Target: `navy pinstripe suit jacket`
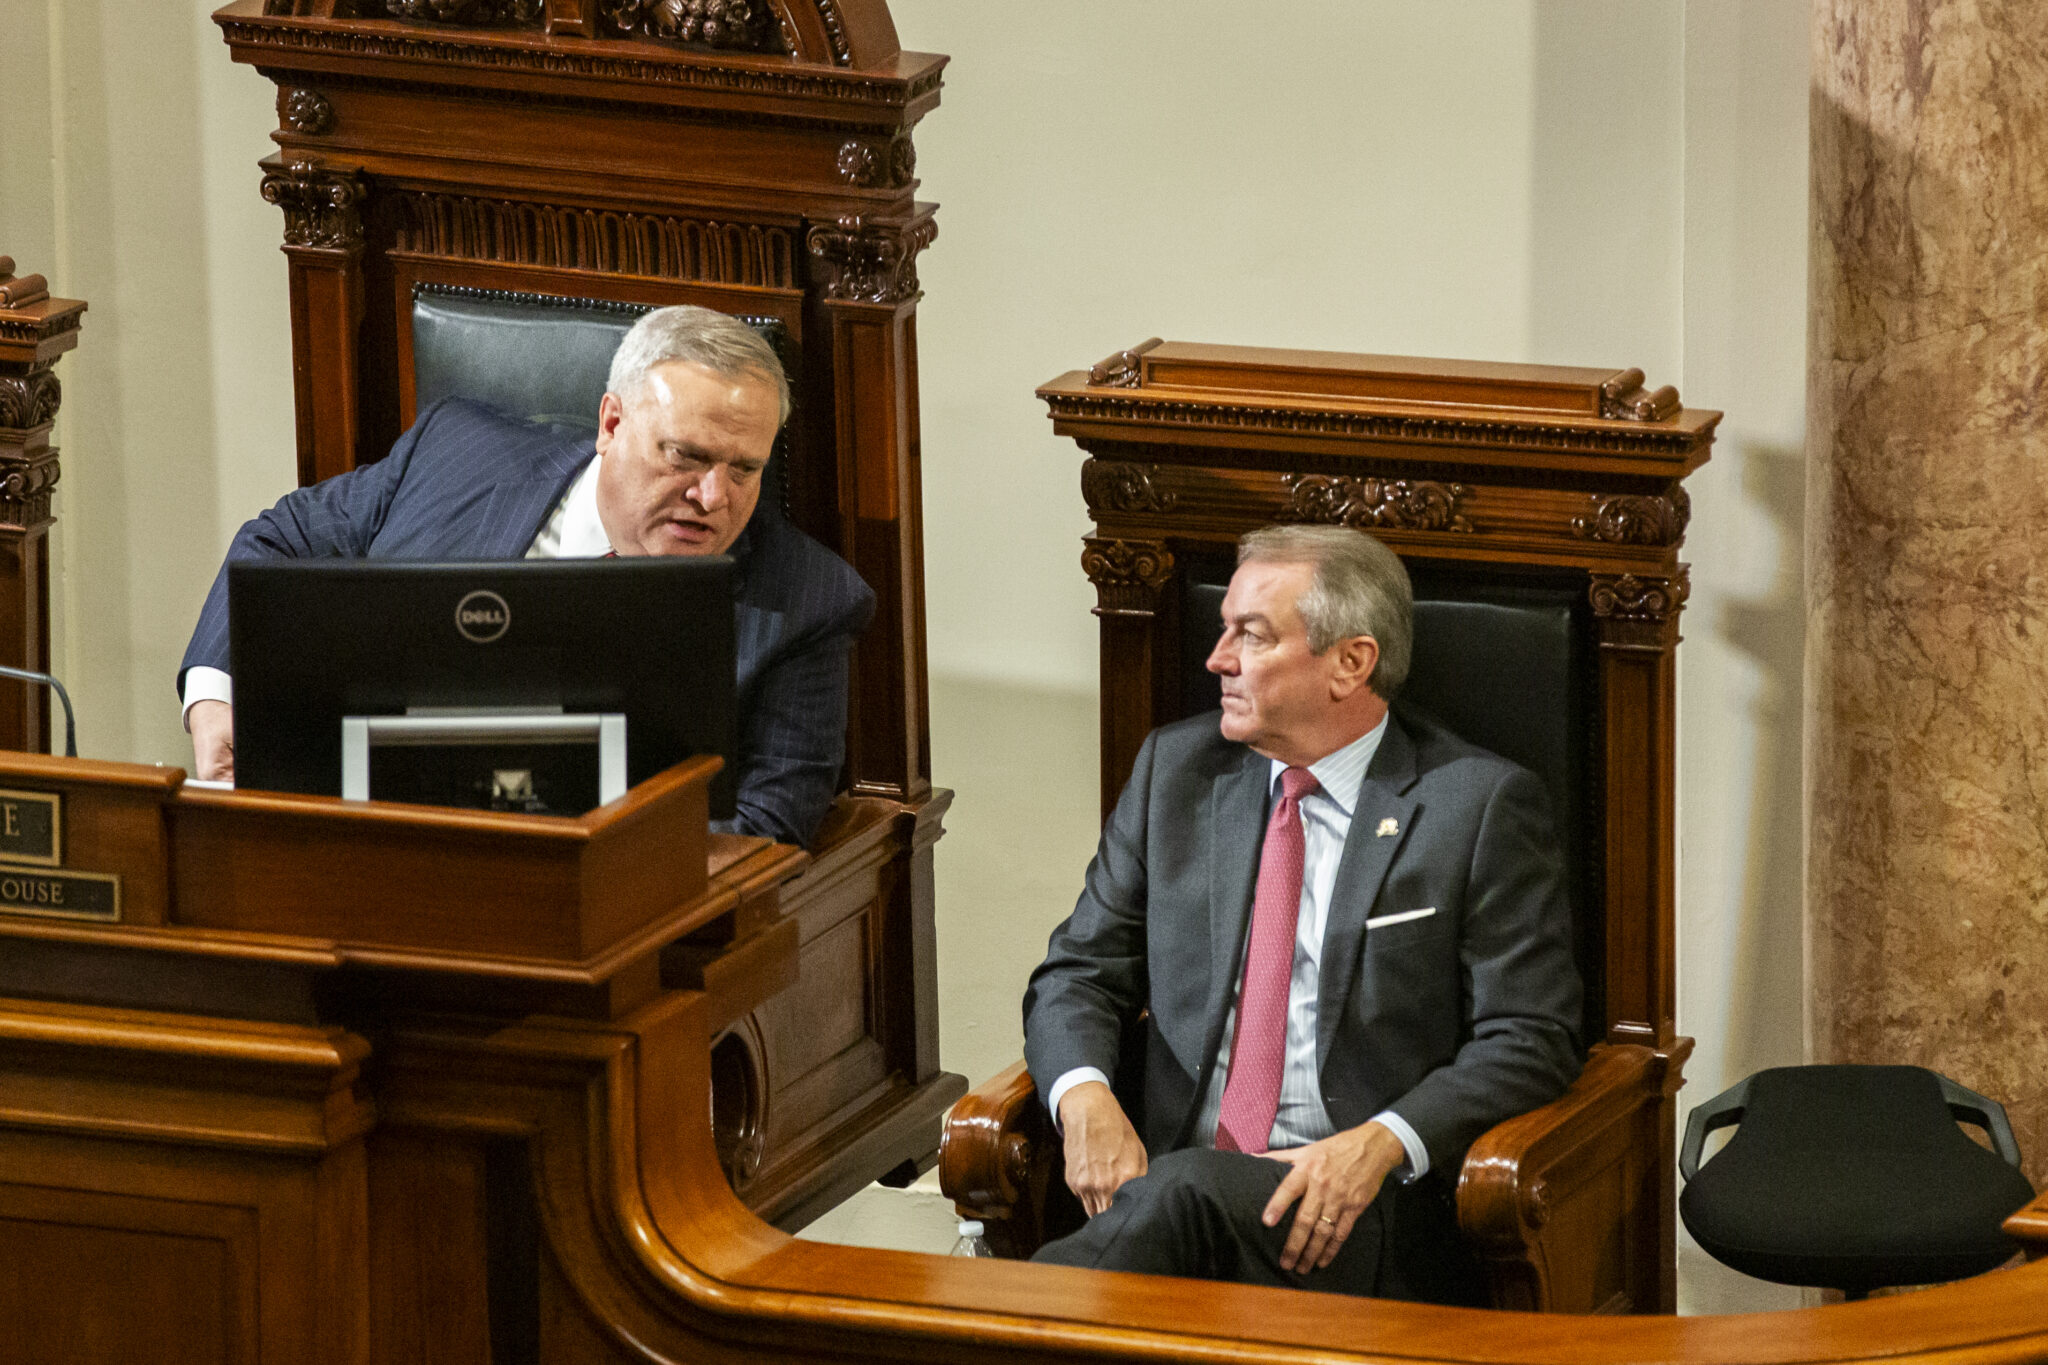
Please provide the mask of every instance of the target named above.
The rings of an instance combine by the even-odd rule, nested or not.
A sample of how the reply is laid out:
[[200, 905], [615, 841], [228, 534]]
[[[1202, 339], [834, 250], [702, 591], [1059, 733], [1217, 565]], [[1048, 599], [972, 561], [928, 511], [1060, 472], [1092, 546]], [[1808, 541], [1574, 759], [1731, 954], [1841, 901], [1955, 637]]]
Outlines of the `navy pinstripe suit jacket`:
[[[385, 459], [291, 493], [240, 529], [228, 550], [228, 562], [282, 558], [348, 557], [454, 561], [520, 559], [571, 481], [594, 455], [594, 442], [551, 428], [513, 421], [459, 398], [427, 408]], [[875, 596], [851, 567], [764, 504], [733, 546], [739, 732], [737, 817], [716, 827], [807, 845], [832, 801], [843, 756], [850, 647], [874, 612]], [[178, 675], [181, 696], [185, 669], [200, 665], [229, 669], [226, 565], [212, 586]]]

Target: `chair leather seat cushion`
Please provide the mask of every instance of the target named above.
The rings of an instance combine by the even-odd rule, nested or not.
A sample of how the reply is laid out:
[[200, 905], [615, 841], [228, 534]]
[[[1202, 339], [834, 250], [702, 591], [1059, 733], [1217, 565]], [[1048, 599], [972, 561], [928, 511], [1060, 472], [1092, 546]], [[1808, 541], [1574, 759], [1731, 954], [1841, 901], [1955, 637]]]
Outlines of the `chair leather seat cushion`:
[[1934, 1074], [1910, 1067], [1813, 1066], [1758, 1072], [1740, 1126], [1722, 1151], [1702, 1165], [1680, 1195], [1680, 1210], [1688, 1229], [1704, 1249], [1736, 1270], [1770, 1281], [1853, 1290], [1950, 1280], [1993, 1269], [2017, 1250], [1999, 1224], [2034, 1195], [2024, 1175], [1962, 1132], [1949, 1112]]

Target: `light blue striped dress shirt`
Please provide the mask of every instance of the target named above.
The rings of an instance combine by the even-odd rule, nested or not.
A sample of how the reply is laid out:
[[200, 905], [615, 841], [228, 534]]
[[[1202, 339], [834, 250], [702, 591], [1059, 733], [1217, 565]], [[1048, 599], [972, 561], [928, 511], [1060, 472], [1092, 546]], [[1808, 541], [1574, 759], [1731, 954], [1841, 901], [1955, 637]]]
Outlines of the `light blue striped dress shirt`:
[[[1373, 730], [1308, 767], [1320, 788], [1302, 802], [1305, 852], [1304, 874], [1288, 1003], [1286, 1057], [1278, 1108], [1268, 1145], [1270, 1149], [1297, 1148], [1334, 1135], [1335, 1130], [1322, 1102], [1317, 1061], [1317, 1020], [1321, 959], [1336, 876], [1364, 776], [1387, 728], [1385, 717]], [[1204, 1095], [1195, 1133], [1196, 1145], [1212, 1146], [1229, 1065], [1241, 975], [1233, 990], [1233, 1000], [1211, 1084]], [[1416, 1179], [1429, 1169], [1427, 1148], [1409, 1124], [1389, 1109], [1373, 1117], [1400, 1138], [1409, 1160], [1403, 1179]], [[1048, 1094], [1055, 1116], [1065, 1091], [1084, 1080], [1108, 1080], [1100, 1069], [1085, 1066], [1062, 1075]], [[1275, 760], [1270, 774], [1269, 803], [1277, 798], [1280, 775], [1287, 765]]]

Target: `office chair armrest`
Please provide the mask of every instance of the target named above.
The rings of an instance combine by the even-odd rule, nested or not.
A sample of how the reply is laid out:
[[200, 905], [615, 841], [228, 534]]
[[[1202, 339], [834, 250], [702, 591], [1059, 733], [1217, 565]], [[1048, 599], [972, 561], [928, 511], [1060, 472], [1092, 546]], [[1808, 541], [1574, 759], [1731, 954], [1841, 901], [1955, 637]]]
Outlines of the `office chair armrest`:
[[962, 1097], [949, 1113], [942, 1132], [939, 1159], [940, 1185], [962, 1216], [984, 1223], [984, 1237], [1000, 1257], [1026, 1258], [1045, 1240], [1044, 1207], [1048, 1184], [1061, 1177], [1064, 1149], [1022, 1059]]
[[2015, 1169], [2022, 1166], [2021, 1153], [2006, 1113], [2001, 1104], [1963, 1086], [1943, 1075], [1936, 1073], [1949, 1111], [1958, 1121], [1970, 1123], [1986, 1130], [1997, 1153]]
[[1678, 1161], [1680, 1173], [1689, 1183], [1696, 1173], [1705, 1138], [1715, 1129], [1739, 1123], [1746, 1108], [1752, 1078], [1746, 1078], [1735, 1086], [1695, 1107], [1690, 1114]]

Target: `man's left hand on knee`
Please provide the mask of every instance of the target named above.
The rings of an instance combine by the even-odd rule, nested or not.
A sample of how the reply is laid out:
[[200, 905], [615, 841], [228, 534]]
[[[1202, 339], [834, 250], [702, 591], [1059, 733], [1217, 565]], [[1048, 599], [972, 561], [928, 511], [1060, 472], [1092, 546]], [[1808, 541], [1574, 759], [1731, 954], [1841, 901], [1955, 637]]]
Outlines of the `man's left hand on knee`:
[[1301, 1148], [1269, 1152], [1265, 1155], [1292, 1167], [1261, 1214], [1266, 1227], [1277, 1226], [1289, 1206], [1296, 1205], [1294, 1221], [1279, 1259], [1282, 1269], [1303, 1273], [1328, 1266], [1344, 1245], [1361, 1213], [1373, 1202], [1385, 1180], [1407, 1157], [1399, 1137], [1382, 1124], [1372, 1121]]

